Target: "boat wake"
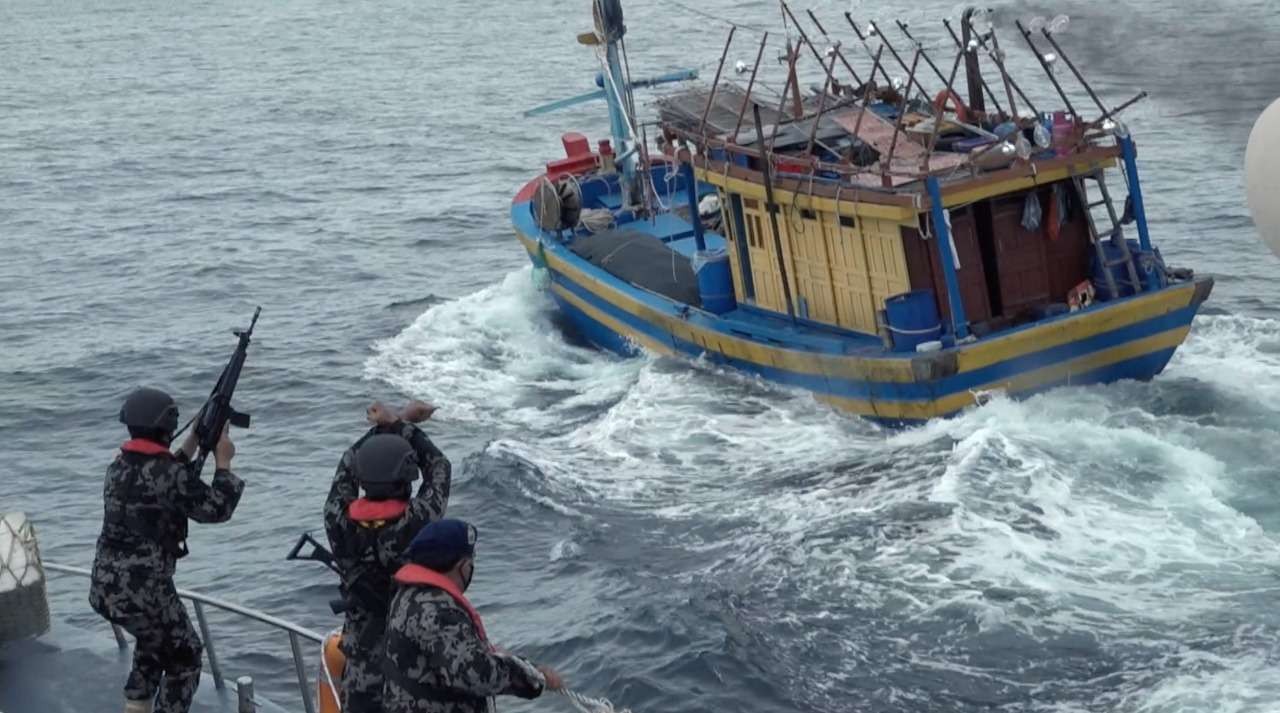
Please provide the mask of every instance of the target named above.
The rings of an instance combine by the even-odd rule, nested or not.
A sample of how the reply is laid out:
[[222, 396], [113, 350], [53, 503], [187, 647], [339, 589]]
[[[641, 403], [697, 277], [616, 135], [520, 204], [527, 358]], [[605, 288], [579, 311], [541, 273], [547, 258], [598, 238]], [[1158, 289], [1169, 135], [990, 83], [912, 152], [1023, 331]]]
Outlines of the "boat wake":
[[[610, 601], [578, 646], [608, 646], [631, 631], [636, 640], [603, 667], [614, 684], [653, 684], [654, 666], [695, 666], [707, 656], [725, 684], [749, 686], [764, 673], [778, 683], [784, 704], [800, 710], [844, 710], [852, 699], [923, 710], [972, 709], [1001, 705], [1048, 710], [1254, 710], [1280, 695], [1273, 637], [1280, 556], [1274, 537], [1280, 515], [1252, 504], [1265, 479], [1280, 418], [1280, 322], [1234, 316], [1202, 316], [1165, 374], [1153, 382], [1061, 389], [1018, 402], [993, 393], [984, 406], [907, 431], [888, 430], [824, 407], [809, 396], [706, 365], [651, 357], [623, 359], [571, 344], [553, 323], [553, 307], [522, 270], [471, 296], [430, 308], [402, 333], [376, 346], [366, 374], [440, 403], [450, 418], [494, 432], [472, 469], [511, 467], [523, 474], [514, 496], [541, 503], [570, 524], [548, 556], [549, 566], [588, 568], [616, 583], [598, 591]], [[650, 613], [664, 601], [687, 610], [636, 621], [636, 606]], [[674, 693], [659, 691], [630, 706], [675, 704]], [[667, 632], [665, 638], [634, 634], [637, 627]]]

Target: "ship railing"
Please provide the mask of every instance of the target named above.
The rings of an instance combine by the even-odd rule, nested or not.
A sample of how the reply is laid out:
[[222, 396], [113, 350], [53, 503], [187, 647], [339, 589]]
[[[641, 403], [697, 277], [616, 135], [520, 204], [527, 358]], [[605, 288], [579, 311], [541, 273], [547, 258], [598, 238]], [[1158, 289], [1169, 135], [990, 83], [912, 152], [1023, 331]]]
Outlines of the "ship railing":
[[[301, 641], [306, 640], [323, 647], [325, 637], [317, 632], [258, 610], [194, 591], [178, 588], [177, 594], [192, 604], [202, 637], [211, 675], [218, 691], [225, 691], [227, 683], [223, 677], [216, 646], [205, 611], [207, 606], [267, 625], [288, 635], [300, 695], [306, 713], [315, 713], [315, 703], [312, 698]], [[236, 679], [239, 711], [247, 713], [255, 710], [252, 676], [243, 676]], [[47, 571], [89, 578], [92, 572], [83, 568], [45, 562], [42, 567]], [[321, 656], [320, 670], [324, 681], [337, 701], [336, 685]], [[111, 626], [118, 646], [123, 650], [128, 649], [128, 643], [120, 626], [112, 622]]]

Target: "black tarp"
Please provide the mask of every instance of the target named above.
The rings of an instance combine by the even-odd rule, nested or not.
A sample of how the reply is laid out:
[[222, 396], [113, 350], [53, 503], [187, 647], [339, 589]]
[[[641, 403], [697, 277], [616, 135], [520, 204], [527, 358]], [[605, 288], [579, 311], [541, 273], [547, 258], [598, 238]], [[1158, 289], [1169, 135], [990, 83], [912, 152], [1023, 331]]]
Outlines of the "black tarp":
[[680, 302], [700, 307], [701, 303], [695, 274], [692, 269], [689, 258], [671, 249], [659, 239], [651, 235], [632, 230], [618, 229], [575, 238], [569, 248], [576, 254], [619, 278]]

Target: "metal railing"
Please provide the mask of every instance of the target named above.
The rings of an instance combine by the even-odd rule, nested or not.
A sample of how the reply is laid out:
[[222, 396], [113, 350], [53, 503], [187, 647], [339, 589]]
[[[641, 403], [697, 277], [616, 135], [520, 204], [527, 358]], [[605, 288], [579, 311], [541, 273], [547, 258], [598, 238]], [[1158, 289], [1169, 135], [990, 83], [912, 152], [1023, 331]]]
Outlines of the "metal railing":
[[[226, 686], [218, 660], [215, 644], [210, 631], [204, 609], [206, 605], [250, 619], [284, 631], [288, 634], [299, 690], [306, 713], [315, 713], [315, 704], [312, 699], [300, 639], [306, 639], [323, 647], [325, 637], [317, 632], [262, 612], [231, 602], [189, 590], [178, 588], [177, 593], [181, 598], [191, 601], [201, 633], [215, 687], [220, 691], [225, 690]], [[253, 710], [252, 678], [246, 676], [237, 679], [242, 710]], [[45, 562], [42, 566], [44, 570], [90, 578], [92, 573], [87, 569]], [[336, 685], [323, 661], [322, 649], [320, 667], [325, 681], [337, 701]], [[120, 627], [112, 622], [112, 629], [119, 647], [126, 650], [128, 644]]]

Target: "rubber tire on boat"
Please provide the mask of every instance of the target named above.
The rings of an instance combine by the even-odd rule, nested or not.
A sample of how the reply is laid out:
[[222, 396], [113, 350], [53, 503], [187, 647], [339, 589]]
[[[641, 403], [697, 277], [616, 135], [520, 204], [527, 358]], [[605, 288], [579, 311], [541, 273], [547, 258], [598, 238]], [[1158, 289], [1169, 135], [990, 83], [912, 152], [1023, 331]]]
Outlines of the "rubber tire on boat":
[[582, 196], [576, 182], [568, 178], [562, 178], [554, 183], [544, 176], [539, 181], [537, 189], [531, 202], [531, 210], [536, 222], [541, 229], [547, 231], [556, 231], [576, 228], [581, 217], [582, 207]]

